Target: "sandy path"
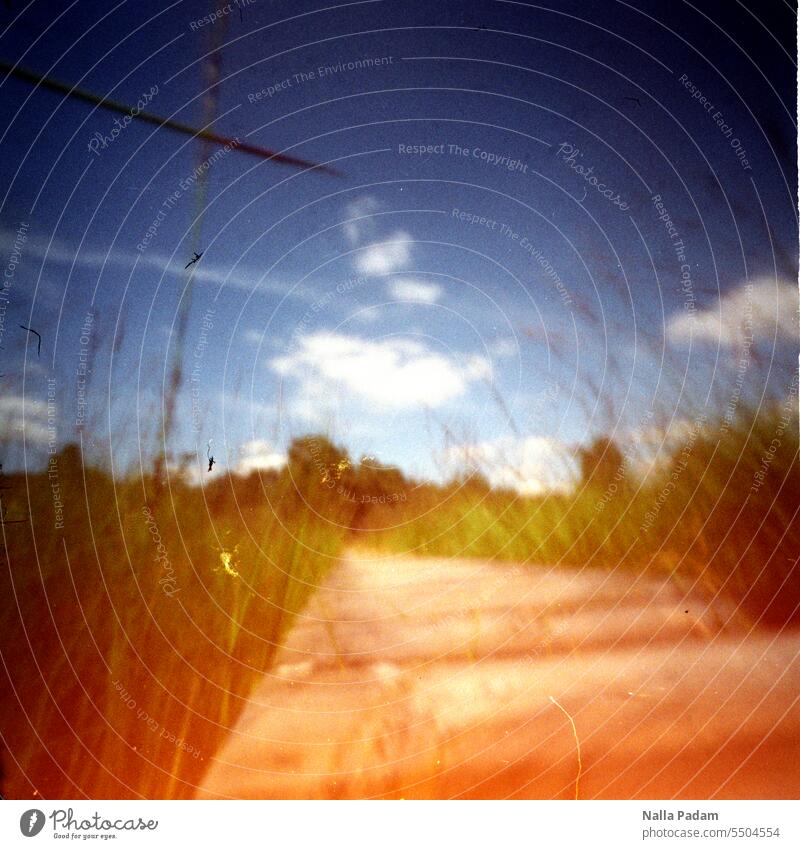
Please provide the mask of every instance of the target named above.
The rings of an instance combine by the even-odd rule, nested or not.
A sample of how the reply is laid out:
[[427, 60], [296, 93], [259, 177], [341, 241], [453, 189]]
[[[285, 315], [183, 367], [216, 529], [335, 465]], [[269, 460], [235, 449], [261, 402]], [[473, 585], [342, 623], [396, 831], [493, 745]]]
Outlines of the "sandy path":
[[199, 797], [270, 798], [505, 798], [575, 798], [580, 756], [580, 798], [798, 798], [800, 784], [800, 634], [746, 633], [720, 627], [724, 612], [707, 610], [668, 583], [600, 573], [581, 573], [463, 561], [365, 558], [351, 554], [336, 568], [287, 637], [272, 675], [266, 677], [206, 775]]

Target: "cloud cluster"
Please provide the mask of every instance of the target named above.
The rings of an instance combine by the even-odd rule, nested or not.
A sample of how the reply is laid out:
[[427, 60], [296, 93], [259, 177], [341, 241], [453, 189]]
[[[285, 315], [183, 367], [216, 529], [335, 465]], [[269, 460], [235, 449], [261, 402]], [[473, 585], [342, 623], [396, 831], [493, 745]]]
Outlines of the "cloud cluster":
[[380, 203], [371, 195], [364, 195], [353, 200], [346, 206], [345, 215], [344, 233], [349, 245], [360, 249], [354, 254], [353, 267], [360, 274], [370, 276], [379, 276], [393, 273], [406, 267], [411, 260], [413, 239], [409, 233], [403, 230], [397, 230], [387, 237], [382, 238], [378, 236], [379, 229], [376, 225], [374, 216], [380, 211]]
[[15, 394], [0, 397], [0, 421], [4, 433], [11, 439], [21, 439], [24, 431], [25, 441], [39, 445], [47, 444], [52, 435], [48, 429], [47, 404], [43, 401]]
[[355, 268], [360, 274], [378, 276], [388, 274], [403, 268], [407, 265], [411, 257], [411, 246], [412, 237], [407, 232], [400, 230], [384, 241], [371, 244], [358, 253], [355, 260]]
[[797, 283], [767, 278], [757, 278], [753, 282], [744, 284], [720, 297], [712, 307], [691, 313], [685, 312], [673, 317], [667, 325], [667, 336], [672, 343], [685, 344], [692, 340], [696, 343], [709, 343], [730, 347], [741, 345], [751, 337], [755, 343], [770, 343], [775, 339], [796, 340], [798, 336], [798, 288]]
[[[182, 279], [186, 276], [183, 259], [171, 259], [165, 255], [152, 252], [140, 253], [114, 249], [110, 251], [84, 247], [77, 254], [75, 245], [55, 239], [49, 240], [34, 234], [25, 246], [25, 256], [49, 263], [93, 271], [104, 269], [120, 269], [130, 272], [135, 264], [167, 276]], [[232, 271], [213, 266], [210, 256], [205, 258], [193, 268], [193, 279], [199, 283], [205, 283], [247, 291], [255, 290], [263, 294], [278, 294], [301, 300], [308, 300], [309, 292], [295, 288], [290, 280], [263, 280], [263, 269], [238, 266]], [[0, 251], [11, 245], [16, 232], [7, 229], [0, 231]]]
[[[287, 456], [265, 440], [255, 439], [242, 444], [238, 450], [238, 458], [229, 469], [236, 475], [247, 476], [254, 471], [278, 471], [286, 465]], [[170, 464], [170, 473], [180, 476], [184, 482], [191, 486], [201, 486], [216, 479], [220, 468], [226, 468], [225, 457], [221, 457], [221, 465], [216, 465], [211, 473], [207, 469], [207, 459], [202, 449], [196, 456], [191, 456], [188, 462]]]
[[356, 246], [362, 241], [367, 233], [373, 232], [374, 225], [371, 217], [379, 210], [380, 205], [374, 197], [367, 195], [356, 198], [346, 205], [345, 216], [344, 233], [351, 246]]
[[442, 295], [442, 287], [436, 284], [413, 278], [400, 278], [390, 282], [388, 286], [389, 296], [396, 300], [408, 302], [429, 304], [436, 303]]
[[374, 340], [341, 333], [321, 331], [300, 337], [297, 348], [289, 354], [272, 359], [269, 364], [273, 371], [284, 377], [292, 377], [300, 383], [300, 396], [330, 398], [333, 393], [341, 393], [389, 409], [413, 408], [418, 406], [439, 407], [464, 394], [472, 382], [490, 375], [490, 366], [485, 359], [477, 355], [470, 356], [459, 362], [427, 347], [419, 341], [396, 337]]
[[508, 437], [490, 441], [452, 446], [447, 450], [446, 463], [451, 470], [477, 472], [483, 475], [492, 486], [515, 490], [521, 495], [534, 496], [550, 492], [568, 492], [574, 484], [576, 473], [575, 464], [567, 447], [558, 440], [546, 437], [530, 436], [526, 437]]
[[265, 470], [279, 471], [286, 463], [286, 455], [276, 450], [272, 444], [263, 439], [254, 439], [242, 445], [239, 452], [240, 456], [235, 468], [236, 474], [247, 475], [254, 471]]

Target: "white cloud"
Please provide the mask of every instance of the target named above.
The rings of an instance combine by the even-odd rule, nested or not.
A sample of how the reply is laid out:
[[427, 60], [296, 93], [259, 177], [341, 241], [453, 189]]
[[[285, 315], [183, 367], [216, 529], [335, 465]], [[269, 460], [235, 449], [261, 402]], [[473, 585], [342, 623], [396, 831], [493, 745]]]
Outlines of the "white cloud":
[[472, 379], [478, 380], [489, 378], [492, 373], [491, 363], [484, 357], [480, 355], [475, 354], [467, 357], [465, 361], [464, 372]]
[[658, 424], [639, 429], [635, 429], [630, 433], [628, 438], [647, 447], [656, 447], [663, 444], [670, 445], [681, 442], [685, 442], [690, 438], [695, 439], [700, 429], [700, 423], [687, 418], [675, 417], [664, 425]]
[[300, 420], [310, 426], [322, 426], [326, 419], [327, 412], [324, 401], [325, 395], [320, 392], [315, 399], [313, 389], [304, 385], [302, 392], [288, 401], [285, 405], [285, 413], [292, 419]]
[[[291, 299], [306, 301], [313, 301], [313, 293], [297, 285], [293, 281], [275, 279], [272, 275], [268, 280], [263, 280], [263, 270], [236, 266], [233, 270], [216, 268], [210, 264], [203, 266], [198, 263], [193, 278], [197, 283], [207, 283], [245, 291], [254, 291], [260, 294], [284, 295]], [[154, 255], [147, 263], [163, 273], [168, 258]], [[185, 272], [180, 265], [173, 265], [166, 271], [169, 275], [182, 278]]]
[[296, 422], [309, 429], [319, 430], [326, 432], [334, 429], [335, 417], [335, 400], [332, 396], [330, 383], [316, 374], [309, 371], [299, 381], [295, 391], [283, 391], [282, 396], [282, 415], [286, 416], [289, 426]]
[[246, 343], [257, 346], [260, 346], [268, 340], [263, 331], [252, 329], [246, 329], [243, 334], [243, 339]]
[[31, 417], [46, 417], [47, 404], [44, 401], [18, 395], [11, 395], [0, 397], [0, 415], [5, 414], [17, 415], [21, 417], [23, 413]]
[[574, 484], [576, 470], [570, 453], [565, 445], [551, 438], [530, 436], [523, 438], [506, 438], [478, 443], [455, 446], [448, 449], [446, 461], [457, 470], [477, 471], [485, 477], [491, 485], [515, 490], [522, 495], [537, 495], [552, 491], [568, 492]]
[[[374, 217], [380, 208], [380, 203], [372, 196], [366, 195], [357, 198], [346, 205], [345, 212], [346, 222], [343, 226], [345, 237], [352, 247], [363, 247], [354, 255], [353, 266], [360, 274], [378, 276], [388, 274], [406, 267], [411, 257], [411, 245], [412, 237], [406, 231], [398, 230], [385, 239], [380, 239], [377, 235], [377, 229]], [[372, 244], [364, 244], [368, 239]]]
[[401, 301], [420, 302], [430, 304], [435, 303], [440, 299], [443, 289], [437, 284], [411, 278], [401, 278], [390, 282], [387, 287], [390, 297]]
[[795, 341], [798, 336], [798, 284], [767, 278], [758, 278], [750, 284], [745, 284], [719, 298], [714, 306], [704, 310], [697, 310], [694, 316], [686, 311], [672, 317], [667, 326], [668, 337], [673, 343], [708, 342], [730, 347], [740, 345], [752, 334], [754, 342], [771, 342], [774, 336]]
[[357, 245], [363, 239], [365, 232], [371, 232], [373, 227], [371, 216], [379, 209], [379, 204], [374, 197], [367, 195], [355, 199], [346, 205], [345, 218], [348, 219], [344, 226], [345, 235], [349, 243], [353, 246]]
[[268, 441], [256, 439], [244, 444], [240, 449], [240, 456], [235, 469], [236, 474], [246, 475], [256, 470], [280, 470], [286, 463], [286, 455], [276, 450]]
[[[182, 279], [186, 273], [180, 260], [149, 251], [140, 253], [113, 249], [109, 252], [83, 246], [76, 258], [77, 245], [55, 239], [51, 241], [35, 234], [29, 238], [22, 248], [22, 258], [30, 257], [50, 263], [96, 271], [104, 268], [120, 268], [130, 272], [136, 262], [161, 274]], [[194, 281], [219, 285], [247, 291], [283, 295], [300, 300], [309, 300], [311, 293], [294, 285], [294, 281], [274, 279], [263, 280], [263, 269], [237, 266], [232, 271], [215, 267], [205, 256], [194, 268]], [[12, 244], [16, 235], [15, 231], [3, 230], [0, 234], [0, 251]]]
[[169, 473], [180, 479], [186, 484], [190, 486], [202, 486], [206, 481], [208, 474], [205, 463], [202, 457], [198, 457], [185, 464], [170, 463], [168, 466]]
[[374, 323], [383, 317], [383, 311], [380, 307], [374, 306], [370, 306], [368, 307], [362, 307], [352, 314], [351, 318], [356, 321], [364, 323]]
[[388, 240], [370, 245], [357, 255], [354, 263], [356, 270], [365, 275], [384, 275], [403, 268], [409, 262], [411, 255], [411, 235], [404, 231], [396, 231]]
[[21, 439], [24, 433], [26, 442], [43, 445], [49, 442], [51, 436], [55, 437], [55, 430], [51, 433], [47, 425], [47, 404], [43, 401], [20, 395], [7, 395], [0, 398], [0, 420], [4, 432], [14, 439]]
[[488, 349], [492, 356], [499, 358], [510, 358], [518, 355], [519, 351], [519, 345], [513, 338], [509, 337], [497, 339], [488, 345]]
[[[245, 476], [256, 470], [280, 470], [286, 463], [286, 456], [264, 440], [255, 439], [246, 443], [239, 448], [239, 457], [231, 469], [234, 474]], [[220, 466], [215, 466], [214, 471], [210, 476], [207, 470], [205, 455], [200, 453], [195, 457], [191, 458], [188, 463], [170, 465], [170, 472], [181, 477], [188, 484], [192, 486], [201, 486], [213, 479]]]
[[[280, 375], [297, 379], [300, 383], [300, 397], [318, 399], [317, 404], [329, 402], [332, 393], [337, 390], [387, 408], [401, 409], [422, 405], [438, 407], [463, 394], [471, 382], [485, 376], [488, 365], [482, 357], [466, 357], [464, 365], [426, 347], [419, 342], [394, 337], [375, 341], [333, 332], [318, 332], [300, 338], [298, 349], [290, 354], [270, 360], [270, 367]], [[312, 384], [316, 392], [307, 391]]]

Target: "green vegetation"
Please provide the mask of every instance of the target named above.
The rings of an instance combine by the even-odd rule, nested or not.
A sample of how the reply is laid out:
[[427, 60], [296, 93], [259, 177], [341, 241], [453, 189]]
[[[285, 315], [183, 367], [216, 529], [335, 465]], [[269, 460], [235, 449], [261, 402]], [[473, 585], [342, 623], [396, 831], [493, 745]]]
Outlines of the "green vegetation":
[[682, 585], [732, 603], [739, 617], [754, 625], [777, 626], [800, 622], [800, 477], [796, 413], [784, 403], [754, 415], [743, 412], [732, 423], [696, 418], [683, 436], [660, 450], [658, 460], [643, 466], [639, 457], [626, 453], [612, 441], [603, 437], [579, 454], [581, 479], [573, 494], [523, 498], [513, 492], [494, 490], [478, 475], [443, 487], [421, 486], [400, 503], [373, 507], [366, 533], [359, 534], [363, 545], [413, 554], [498, 559], [553, 566], [561, 565], [669, 573]]
[[[668, 573], [685, 586], [728, 601], [749, 623], [773, 627], [799, 623], [800, 483], [797, 429], [786, 403], [727, 423], [698, 418], [645, 465], [640, 455], [604, 437], [577, 455], [580, 479], [574, 493], [527, 497], [492, 487], [476, 473], [442, 485], [415, 482], [370, 457], [356, 462], [323, 435], [294, 440], [283, 470], [254, 472], [247, 477], [204, 473], [204, 487], [189, 486], [183, 474], [118, 480], [86, 465], [73, 445], [51, 460], [49, 473], [3, 478], [5, 519], [30, 516], [30, 522], [4, 525], [7, 563], [0, 590], [9, 602], [1, 624], [5, 645], [15, 647], [14, 666], [6, 668], [3, 738], [20, 765], [5, 756], [5, 793], [20, 797], [38, 793], [50, 798], [188, 797], [258, 681], [269, 669], [282, 635], [346, 544], [409, 554], [512, 560], [537, 566], [618, 569]], [[54, 503], [54, 480], [64, 507], [59, 516]]]
[[[4, 526], [8, 569], [3, 570], [4, 619], [0, 622], [5, 646], [15, 646], [15, 663], [4, 686], [3, 733], [8, 748], [23, 765], [21, 771], [5, 756], [5, 793], [22, 798], [38, 794], [50, 798], [189, 797], [214, 752], [243, 707], [254, 683], [268, 671], [279, 638], [340, 551], [348, 516], [343, 514], [340, 530], [320, 522], [285, 474], [268, 481], [257, 499], [244, 481], [222, 478], [204, 490], [172, 478], [159, 488], [154, 478], [116, 482], [100, 471], [83, 467], [78, 451], [70, 446], [50, 463], [51, 475], [5, 476], [7, 517], [30, 515], [32, 522]], [[51, 485], [57, 479], [63, 504], [63, 529], [56, 529]]]

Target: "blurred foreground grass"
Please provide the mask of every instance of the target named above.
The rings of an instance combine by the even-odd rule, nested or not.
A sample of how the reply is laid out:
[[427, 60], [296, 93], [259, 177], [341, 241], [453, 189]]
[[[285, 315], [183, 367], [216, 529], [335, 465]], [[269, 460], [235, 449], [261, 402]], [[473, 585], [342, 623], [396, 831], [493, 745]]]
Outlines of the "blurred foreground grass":
[[[8, 567], [2, 576], [3, 706], [0, 730], [6, 746], [4, 791], [7, 796], [65, 798], [188, 798], [245, 703], [253, 685], [267, 672], [282, 634], [346, 544], [408, 554], [510, 560], [541, 568], [598, 568], [669, 574], [679, 584], [725, 602], [747, 626], [785, 627], [800, 621], [800, 473], [794, 397], [789, 404], [775, 404], [728, 422], [703, 417], [686, 424], [645, 463], [633, 447], [604, 438], [578, 453], [579, 475], [573, 492], [522, 498], [515, 490], [493, 488], [474, 471], [444, 485], [414, 481], [372, 459], [355, 462], [323, 435], [294, 440], [285, 469], [242, 476], [204, 473], [204, 487], [191, 487], [179, 473], [159, 487], [155, 478], [118, 480], [83, 464], [78, 449], [69, 447], [56, 457], [50, 474], [6, 476], [3, 502], [7, 519], [29, 515], [30, 521], [3, 526]], [[54, 479], [64, 506], [61, 518], [54, 507]]]
[[83, 467], [77, 450], [69, 449], [56, 458], [57, 479], [63, 503], [63, 529], [56, 529], [50, 477], [42, 474], [6, 478], [8, 516], [29, 513], [32, 522], [4, 526], [8, 565], [2, 575], [4, 669], [2, 734], [6, 744], [4, 792], [10, 797], [91, 798], [187, 798], [241, 709], [254, 683], [267, 672], [278, 639], [338, 554], [344, 534], [314, 520], [313, 507], [299, 498], [286, 477], [271, 482], [269, 496], [241, 510], [224, 478], [212, 491], [191, 487], [178, 480], [159, 490], [154, 480], [116, 482], [99, 471]]

